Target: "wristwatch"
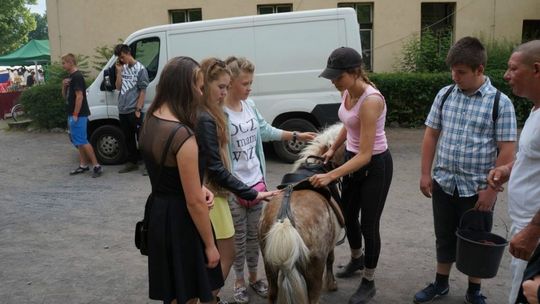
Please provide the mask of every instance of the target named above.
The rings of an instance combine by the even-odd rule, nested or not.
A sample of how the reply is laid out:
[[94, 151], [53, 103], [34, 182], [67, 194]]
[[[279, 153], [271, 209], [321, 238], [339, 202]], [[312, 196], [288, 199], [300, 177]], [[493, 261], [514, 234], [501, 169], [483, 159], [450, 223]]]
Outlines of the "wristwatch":
[[140, 112], [143, 110], [140, 108], [136, 108], [136, 112]]
[[297, 141], [297, 133], [298, 132], [294, 131], [292, 133], [292, 141], [293, 143]]

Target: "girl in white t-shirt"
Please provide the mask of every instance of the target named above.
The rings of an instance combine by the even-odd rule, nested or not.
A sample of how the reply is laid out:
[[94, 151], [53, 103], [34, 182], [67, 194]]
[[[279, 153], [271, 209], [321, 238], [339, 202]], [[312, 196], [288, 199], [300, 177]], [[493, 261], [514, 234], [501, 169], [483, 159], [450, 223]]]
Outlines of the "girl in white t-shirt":
[[[252, 100], [248, 99], [254, 75], [254, 66], [251, 62], [244, 58], [229, 57], [226, 62], [232, 74], [230, 88], [225, 100], [225, 105], [224, 109], [228, 117], [229, 141], [229, 150], [232, 172], [239, 180], [259, 191], [264, 191], [266, 187], [265, 182], [265, 161], [262, 146], [262, 141], [287, 140], [299, 140], [308, 141], [313, 139], [316, 134], [311, 132], [295, 132], [281, 130], [273, 127], [264, 120], [256, 108]], [[234, 300], [238, 303], [245, 303], [249, 302], [244, 275], [244, 265], [247, 261], [249, 276], [249, 284], [260, 296], [267, 297], [268, 285], [263, 281], [257, 279], [257, 267], [259, 255], [259, 249], [257, 235], [257, 227], [263, 206], [260, 202], [242, 200], [233, 195], [228, 198], [235, 228], [235, 244], [236, 254], [234, 265], [236, 276], [234, 287]]]

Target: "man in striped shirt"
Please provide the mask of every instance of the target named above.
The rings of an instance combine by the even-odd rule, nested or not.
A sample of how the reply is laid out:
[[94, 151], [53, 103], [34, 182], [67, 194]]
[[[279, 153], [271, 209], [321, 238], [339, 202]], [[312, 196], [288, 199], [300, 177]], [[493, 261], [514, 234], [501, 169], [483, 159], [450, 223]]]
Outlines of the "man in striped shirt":
[[127, 151], [127, 158], [128, 162], [124, 168], [119, 171], [119, 173], [126, 173], [138, 169], [138, 165], [139, 155], [137, 145], [138, 129], [142, 123], [143, 118], [142, 111], [144, 104], [146, 88], [149, 82], [148, 74], [146, 68], [132, 56], [129, 45], [119, 44], [114, 48], [114, 53], [118, 58], [116, 65], [116, 89], [119, 90], [118, 103], [119, 118], [121, 128], [124, 134]]
[[[486, 179], [490, 169], [509, 162], [513, 159], [516, 139], [516, 122], [514, 108], [508, 97], [498, 91], [484, 74], [487, 58], [485, 49], [478, 39], [471, 37], [464, 37], [454, 44], [447, 55], [446, 63], [451, 68], [452, 78], [455, 84], [441, 89], [435, 99], [425, 123], [426, 127], [422, 147], [422, 155], [420, 189], [425, 196], [432, 198], [436, 241], [437, 263], [435, 282], [416, 293], [414, 303], [426, 303], [449, 292], [448, 278], [453, 263], [456, 259], [456, 239], [455, 232], [458, 227], [461, 216], [470, 209], [486, 212], [479, 215], [477, 224], [484, 230], [491, 230], [492, 212], [496, 200], [497, 192], [487, 186]], [[466, 303], [484, 304], [486, 299], [480, 292], [480, 278], [469, 277], [469, 284], [465, 299]], [[437, 157], [432, 177], [432, 164], [436, 153]]]

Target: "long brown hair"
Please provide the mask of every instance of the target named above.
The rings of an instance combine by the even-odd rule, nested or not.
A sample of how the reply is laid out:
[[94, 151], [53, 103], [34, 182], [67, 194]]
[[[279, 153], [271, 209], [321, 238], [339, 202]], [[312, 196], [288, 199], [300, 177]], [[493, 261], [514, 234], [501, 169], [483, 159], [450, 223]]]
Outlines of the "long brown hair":
[[[219, 146], [220, 157], [225, 168], [230, 169], [230, 164], [228, 152], [229, 132], [228, 133], [227, 120], [223, 108], [222, 102], [217, 102], [214, 100], [210, 100], [210, 84], [214, 81], [218, 80], [224, 74], [231, 76], [231, 72], [227, 67], [224, 62], [217, 58], [213, 57], [205, 59], [201, 62], [201, 71], [204, 78], [204, 82], [202, 102], [202, 110], [206, 111], [214, 120], [216, 124], [217, 138]], [[224, 194], [223, 189], [219, 184], [215, 183], [211, 178], [206, 181], [207, 186], [213, 191], [219, 194]], [[210, 176], [207, 173], [206, 176]]]
[[214, 119], [216, 123], [219, 144], [221, 148], [227, 145], [229, 136], [228, 131], [226, 118], [222, 106], [223, 106], [222, 102], [218, 103], [210, 99], [210, 83], [217, 80], [220, 77], [225, 74], [231, 76], [231, 72], [223, 61], [213, 57], [205, 59], [201, 62], [201, 68], [204, 78], [204, 84], [202, 102], [202, 106]]
[[148, 110], [149, 115], [146, 115], [145, 121], [153, 113], [164, 104], [168, 105], [174, 117], [184, 124], [193, 129], [196, 121], [199, 99], [198, 94], [195, 89], [196, 80], [199, 70], [199, 64], [193, 59], [189, 57], [179, 56], [171, 59], [165, 66], [161, 74], [156, 90], [156, 94], [154, 99]]

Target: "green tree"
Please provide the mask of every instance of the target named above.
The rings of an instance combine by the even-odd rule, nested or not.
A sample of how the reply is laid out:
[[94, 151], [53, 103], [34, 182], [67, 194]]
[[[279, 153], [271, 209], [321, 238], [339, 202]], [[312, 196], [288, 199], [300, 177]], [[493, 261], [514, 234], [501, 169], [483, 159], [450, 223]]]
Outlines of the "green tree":
[[[97, 53], [92, 56], [92, 66], [96, 71], [100, 72], [108, 61], [113, 56], [114, 52], [114, 48], [116, 44], [114, 45], [104, 45], [95, 47], [94, 50]], [[118, 37], [117, 41], [117, 45], [118, 44], [123, 43], [123, 39], [119, 38]]]
[[96, 53], [93, 57], [92, 64], [94, 65], [92, 66], [96, 71], [100, 72], [108, 61], [113, 55], [114, 50], [114, 46], [110, 46], [104, 45], [103, 46], [99, 46], [94, 49]]
[[32, 14], [36, 23], [36, 29], [28, 33], [28, 39], [31, 40], [35, 39], [36, 40], [48, 40], [48, 32], [47, 15], [46, 13], [42, 15], [41, 15], [37, 13]]
[[0, 55], [13, 51], [22, 45], [27, 42], [27, 37], [28, 33], [36, 28], [36, 22], [29, 9], [24, 5], [31, 4], [36, 4], [36, 0], [2, 0], [0, 7]]
[[422, 31], [421, 38], [419, 35], [415, 35], [403, 44], [401, 58], [398, 59], [397, 68], [398, 71], [407, 72], [442, 72], [448, 70], [445, 63], [446, 55], [452, 43], [451, 35], [451, 31], [439, 31], [435, 32], [429, 29]]

